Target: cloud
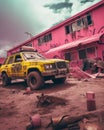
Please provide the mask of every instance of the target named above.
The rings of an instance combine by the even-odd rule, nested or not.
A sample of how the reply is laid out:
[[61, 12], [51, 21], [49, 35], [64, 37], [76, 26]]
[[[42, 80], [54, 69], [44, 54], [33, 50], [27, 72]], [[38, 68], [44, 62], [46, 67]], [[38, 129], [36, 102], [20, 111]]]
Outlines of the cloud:
[[0, 57], [6, 57], [7, 55], [7, 50], [16, 45], [16, 42], [15, 44], [11, 42], [4, 40], [0, 40], [0, 49], [1, 47], [0, 52]]
[[81, 3], [85, 4], [85, 3], [89, 2], [93, 2], [95, 0], [81, 0]]
[[50, 9], [48, 10], [52, 12], [52, 15], [51, 16], [55, 15], [53, 16], [55, 16], [54, 21], [54, 23], [52, 23], [52, 27], [53, 26], [63, 21], [68, 18], [69, 18], [74, 15], [89, 7], [94, 4], [98, 2], [100, 0], [76, 0], [78, 1], [70, 0], [61, 0], [61, 3], [60, 1], [56, 1], [52, 0], [49, 2], [48, 0], [47, 4], [44, 4], [44, 7]]
[[73, 3], [71, 15], [70, 13], [71, 17], [72, 16], [82, 11], [91, 6], [100, 1], [101, 0], [77, 0], [76, 2], [72, 0], [69, 1]]
[[65, 8], [69, 10], [69, 8], [71, 13], [72, 5], [74, 4], [71, 3], [67, 0], [67, 1], [54, 4], [48, 4], [44, 5], [44, 7], [48, 7], [49, 9], [53, 10], [54, 13], [60, 13], [62, 10], [63, 9]]
[[[47, 10], [50, 14], [51, 17], [49, 17], [53, 20], [50, 20], [51, 26], [53, 26], [65, 20], [66, 19], [71, 16], [70, 13], [71, 15], [73, 3], [68, 0], [61, 0], [61, 3], [60, 1], [56, 1], [52, 0], [50, 1], [49, 1], [42, 6], [46, 9], [47, 9]], [[54, 22], [51, 22], [52, 21]]]

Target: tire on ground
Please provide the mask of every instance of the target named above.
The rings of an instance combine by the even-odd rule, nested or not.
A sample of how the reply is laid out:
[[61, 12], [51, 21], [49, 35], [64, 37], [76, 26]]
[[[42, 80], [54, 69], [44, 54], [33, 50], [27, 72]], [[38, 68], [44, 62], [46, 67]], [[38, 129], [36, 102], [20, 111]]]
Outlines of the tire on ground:
[[30, 72], [27, 77], [27, 85], [33, 90], [37, 90], [38, 89], [44, 85], [44, 81], [42, 76], [41, 76], [39, 72], [35, 71], [31, 72]]
[[6, 73], [3, 73], [2, 76], [2, 82], [3, 86], [6, 86], [11, 84], [11, 78], [8, 77]]

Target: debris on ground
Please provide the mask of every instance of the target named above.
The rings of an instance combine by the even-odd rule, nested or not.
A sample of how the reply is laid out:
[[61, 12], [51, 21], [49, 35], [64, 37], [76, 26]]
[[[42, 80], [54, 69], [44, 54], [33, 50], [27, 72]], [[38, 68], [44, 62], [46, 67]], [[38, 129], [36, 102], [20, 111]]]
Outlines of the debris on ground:
[[99, 72], [94, 74], [91, 74], [85, 71], [84, 71], [78, 67], [74, 67], [70, 69], [70, 76], [76, 78], [80, 79], [93, 78], [103, 78], [104, 77], [104, 73]]
[[30, 123], [26, 126], [26, 130], [33, 130], [37, 128], [40, 128], [41, 126], [41, 119], [40, 114], [36, 114], [30, 117]]
[[100, 128], [100, 123], [99, 123], [95, 121], [89, 120], [86, 118], [85, 118], [79, 123], [80, 126], [80, 130], [102, 130], [101, 126]]
[[81, 118], [73, 118], [72, 116], [71, 120], [69, 115], [64, 115], [66, 116], [63, 116], [59, 118], [60, 117], [51, 118], [50, 123], [48, 126], [49, 128], [51, 125], [52, 129], [52, 130], [56, 130], [68, 128], [72, 130], [72, 129], [75, 130], [79, 130], [80, 126], [79, 128], [79, 121], [81, 121]]
[[[30, 91], [34, 93], [33, 94], [29, 94], [23, 95], [24, 92], [26, 92], [26, 87], [24, 83], [22, 82], [18, 83], [14, 83], [11, 85], [7, 87], [3, 87], [1, 83], [0, 90], [1, 95], [0, 98], [0, 130], [52, 130], [52, 125], [51, 125], [47, 128], [46, 128], [51, 121], [52, 118], [53, 124], [54, 124], [56, 118], [56, 125], [61, 120], [63, 116], [68, 115], [70, 116], [65, 116], [61, 122], [67, 119], [68, 117], [70, 122], [63, 129], [63, 130], [67, 130], [74, 129], [76, 127], [82, 127], [78, 130], [82, 130], [86, 128], [88, 130], [95, 130], [99, 128], [98, 130], [104, 130], [104, 78], [85, 78], [85, 81], [89, 80], [87, 82], [83, 82], [83, 78], [79, 81], [78, 79], [71, 77], [66, 80], [65, 84], [54, 84], [51, 80], [50, 82], [46, 82], [45, 87], [45, 88], [40, 90]], [[87, 95], [85, 95], [89, 92], [93, 92], [95, 95], [96, 105], [96, 109], [89, 111], [87, 108]], [[30, 117], [32, 117], [37, 114], [40, 114], [41, 118], [41, 126], [38, 128], [34, 128], [31, 124]], [[50, 100], [47, 104], [43, 99], [42, 104], [40, 102], [42, 97], [43, 97], [44, 99], [45, 95]], [[77, 121], [77, 117], [81, 117], [79, 116], [82, 115], [82, 118], [78, 118], [82, 120], [78, 120], [76, 123], [72, 121], [73, 116]], [[86, 113], [90, 113], [87, 116]], [[37, 96], [41, 98], [38, 99]], [[61, 128], [57, 130], [62, 130]], [[47, 103], [47, 99], [46, 97], [46, 101]], [[63, 102], [61, 105], [61, 101]], [[93, 114], [96, 113], [95, 115]], [[38, 103], [38, 107], [37, 106]]]
[[[50, 123], [48, 123], [46, 127], [45, 125], [43, 130], [104, 130], [103, 127], [104, 122], [102, 121], [104, 121], [103, 117], [104, 113], [104, 111], [101, 112], [87, 113], [83, 115], [84, 114], [77, 116], [66, 115], [59, 117], [61, 116], [57, 117], [51, 117], [49, 120], [48, 118], [49, 122]], [[39, 127], [34, 127], [34, 124], [33, 126], [30, 122], [30, 124], [26, 126], [26, 130], [41, 130], [39, 129], [43, 128], [43, 125], [44, 124], [39, 125]], [[35, 122], [37, 122], [37, 120], [41, 121], [39, 120], [41, 119], [36, 119]], [[43, 124], [45, 122], [45, 120], [43, 120]]]
[[26, 125], [26, 130], [33, 130], [35, 128], [29, 123], [30, 124]]
[[17, 94], [21, 91], [19, 90], [14, 90], [10, 91], [12, 94]]
[[24, 93], [22, 94], [33, 94], [33, 90], [32, 92], [30, 87], [27, 87]]
[[[90, 115], [90, 113], [87, 113], [87, 114], [74, 117], [70, 117], [70, 115], [66, 115], [61, 117], [54, 117], [53, 119], [53, 116], [50, 120], [50, 122], [47, 127], [47, 128], [50, 127], [52, 127], [52, 130], [65, 130], [67, 127], [67, 130], [103, 130], [102, 125], [103, 127], [104, 122], [103, 117], [101, 114], [103, 113], [104, 115], [104, 112], [102, 112], [99, 114], [98, 114], [99, 112], [95, 112], [97, 113], [94, 113]], [[101, 116], [98, 116], [99, 115]]]
[[45, 107], [51, 105], [66, 105], [66, 102], [68, 102], [64, 99], [57, 97], [46, 95], [42, 93], [40, 96], [37, 96], [38, 101], [37, 102], [37, 107], [41, 106], [39, 107]]

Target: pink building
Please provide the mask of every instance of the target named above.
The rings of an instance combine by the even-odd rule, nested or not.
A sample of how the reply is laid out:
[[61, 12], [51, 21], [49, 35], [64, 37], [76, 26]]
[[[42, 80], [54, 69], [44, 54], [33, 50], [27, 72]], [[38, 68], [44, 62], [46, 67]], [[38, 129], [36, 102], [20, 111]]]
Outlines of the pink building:
[[27, 41], [16, 47], [9, 50], [8, 51], [8, 55], [18, 50], [21, 46], [26, 45], [32, 46], [36, 49], [41, 53], [46, 56], [50, 58], [61, 58], [69, 60], [71, 65], [73, 66], [77, 66], [76, 65], [80, 67], [82, 66], [82, 61], [85, 59], [93, 59], [99, 57], [103, 60], [104, 60], [104, 0], [102, 0], [96, 4], [77, 14], [64, 21], [57, 25], [35, 36]]
[[3, 58], [0, 57], [0, 65], [3, 64], [3, 63], [5, 59], [6, 58], [1, 57]]

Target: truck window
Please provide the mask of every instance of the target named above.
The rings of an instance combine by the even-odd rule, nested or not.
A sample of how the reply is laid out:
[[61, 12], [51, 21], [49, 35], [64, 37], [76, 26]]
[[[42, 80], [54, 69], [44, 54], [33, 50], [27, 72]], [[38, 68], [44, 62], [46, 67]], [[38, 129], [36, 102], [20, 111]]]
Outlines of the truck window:
[[7, 64], [12, 64], [13, 62], [13, 58], [15, 57], [11, 56], [8, 61]]
[[15, 58], [15, 62], [19, 62], [22, 61], [22, 57], [20, 55], [16, 55]]

